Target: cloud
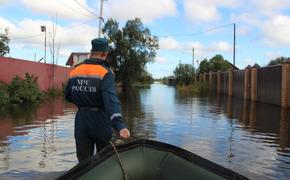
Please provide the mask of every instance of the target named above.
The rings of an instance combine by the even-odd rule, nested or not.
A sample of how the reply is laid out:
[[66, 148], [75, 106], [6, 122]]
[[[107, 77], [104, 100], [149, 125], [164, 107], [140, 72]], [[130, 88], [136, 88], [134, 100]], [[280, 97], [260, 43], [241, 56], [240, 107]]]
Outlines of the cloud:
[[166, 58], [159, 56], [157, 56], [156, 59], [156, 63], [159, 64], [166, 64], [168, 62]]
[[188, 41], [190, 42], [186, 42], [184, 48], [186, 50], [192, 50], [193, 47], [195, 50], [199, 50], [203, 49], [203, 45], [199, 42], [193, 41]]
[[104, 13], [107, 17], [111, 17], [116, 19], [119, 20], [126, 20], [131, 19], [137, 17], [141, 18], [145, 23], [151, 22], [155, 20], [156, 19], [168, 16], [173, 16], [177, 15], [177, 6], [174, 0], [143, 0], [145, 1], [137, 0], [109, 0], [111, 1], [106, 1], [105, 4], [104, 9], [105, 9]]
[[240, 68], [241, 69], [245, 68], [249, 65], [251, 65], [251, 66], [255, 64], [257, 62], [255, 60], [247, 58], [248, 59], [246, 59], [239, 61], [239, 62], [236, 66]]
[[[44, 33], [40, 32], [40, 25], [46, 25], [47, 29], [47, 39], [51, 38], [52, 30], [52, 21], [35, 20], [31, 19], [26, 19], [12, 23], [10, 21], [6, 20], [2, 17], [0, 17], [0, 25], [5, 27], [9, 27], [9, 35], [12, 42], [17, 43], [24, 43], [28, 45], [31, 44], [42, 44], [44, 37]], [[62, 45], [71, 46], [83, 46], [89, 44], [91, 39], [95, 37], [98, 31], [98, 28], [87, 24], [80, 23], [74, 23], [68, 26], [56, 25], [56, 40], [59, 41]]]
[[279, 13], [284, 10], [290, 7], [290, 1], [288, 0], [267, 0], [265, 3], [265, 0], [255, 0], [251, 1], [252, 7], [255, 7], [255, 11], [262, 14], [262, 15], [269, 16]]
[[203, 45], [199, 42], [195, 41], [189, 41], [181, 43], [176, 40], [175, 38], [171, 37], [164, 37], [159, 39], [160, 50], [167, 50], [188, 51], [192, 51], [193, 48], [198, 51], [202, 49], [203, 49]]
[[220, 20], [222, 17], [221, 13], [219, 10], [220, 7], [227, 7], [232, 8], [237, 7], [240, 2], [231, 0], [184, 0], [184, 4], [183, 4], [185, 12], [185, 16], [187, 19], [193, 23], [204, 22], [210, 22]]
[[244, 12], [240, 14], [232, 14], [230, 18], [230, 20], [238, 24], [238, 25], [242, 23], [249, 25], [256, 26], [258, 26], [261, 22], [260, 14], [256, 14], [253, 12]]
[[277, 15], [270, 18], [266, 21], [263, 23], [261, 28], [263, 33], [265, 37], [264, 39], [267, 45], [279, 47], [284, 46], [290, 47], [290, 16], [278, 15]]
[[[50, 55], [50, 46], [49, 44], [50, 40], [49, 38], [52, 31], [52, 21], [35, 20], [29, 19], [24, 19], [20, 21], [13, 21], [13, 23], [7, 20], [0, 16], [0, 27], [9, 27], [9, 37], [11, 38], [10, 45], [12, 56], [15, 54], [12, 52], [19, 52], [21, 51], [26, 52], [30, 51], [34, 49], [35, 52], [43, 50], [44, 40], [44, 33], [40, 33], [40, 25], [47, 25], [47, 54]], [[59, 52], [60, 57], [67, 58], [71, 51], [83, 51], [88, 52], [90, 49], [90, 43], [91, 39], [95, 38], [99, 28], [86, 24], [82, 24], [82, 25], [74, 23], [69, 26], [64, 26], [58, 25], [57, 30], [55, 44], [56, 48], [60, 47]], [[21, 39], [21, 37], [32, 37], [28, 38]]]
[[[51, 16], [56, 16], [61, 18], [72, 19], [81, 19], [96, 18], [88, 12], [75, 2], [76, 1], [70, 0], [65, 0], [67, 1], [59, 0], [21, 0], [21, 2], [25, 7], [29, 9], [35, 13], [44, 14]], [[87, 0], [78, 0], [82, 5], [89, 9], [90, 9], [86, 1]]]
[[159, 40], [159, 44], [160, 50], [176, 50], [181, 49], [181, 46], [177, 40], [172, 37], [166, 37], [164, 38], [160, 38]]
[[214, 50], [219, 51], [226, 52], [230, 52], [232, 51], [232, 47], [228, 42], [224, 41], [218, 41], [216, 42], [212, 42], [212, 46]]
[[264, 54], [265, 58], [265, 59], [270, 60], [276, 59], [277, 58], [283, 56], [282, 53], [276, 52], [267, 52]]
[[7, 28], [12, 29], [10, 28], [15, 28], [14, 24], [4, 18], [0, 16], [0, 27], [3, 28]]
[[0, 5], [6, 4], [8, 1], [9, 0], [0, 0]]
[[185, 0], [184, 3], [184, 7], [186, 16], [190, 21], [195, 22], [208, 22], [217, 20], [221, 18], [221, 16], [218, 11], [216, 6], [213, 4], [209, 4], [207, 3], [209, 2], [200, 0], [196, 1], [189, 0]]

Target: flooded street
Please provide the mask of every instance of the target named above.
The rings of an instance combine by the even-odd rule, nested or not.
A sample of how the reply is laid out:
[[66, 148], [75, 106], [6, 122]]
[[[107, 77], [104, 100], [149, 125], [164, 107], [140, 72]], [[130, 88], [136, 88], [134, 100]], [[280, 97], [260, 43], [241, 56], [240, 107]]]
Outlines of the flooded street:
[[[203, 97], [179, 92], [173, 87], [160, 84], [154, 84], [147, 88], [135, 89], [119, 96], [122, 103], [122, 108], [126, 123], [134, 136], [161, 141], [181, 147], [207, 159], [233, 170], [251, 179], [288, 179], [290, 175], [290, 131], [289, 110], [283, 110], [279, 107], [265, 104], [247, 102], [241, 99], [220, 97]], [[74, 117], [76, 109], [73, 105], [67, 103], [61, 99], [56, 99], [32, 108], [24, 108], [5, 114], [0, 114], [0, 179], [50, 179], [71, 168], [77, 163], [73, 133], [74, 123]]]

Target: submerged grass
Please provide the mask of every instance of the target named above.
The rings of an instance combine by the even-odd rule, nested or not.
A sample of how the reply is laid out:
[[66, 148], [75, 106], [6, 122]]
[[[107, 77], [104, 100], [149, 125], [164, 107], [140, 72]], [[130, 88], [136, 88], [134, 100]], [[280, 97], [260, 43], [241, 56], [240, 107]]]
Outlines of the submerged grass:
[[179, 85], [176, 86], [176, 87], [178, 91], [181, 91], [195, 94], [199, 94], [208, 93], [209, 91], [209, 87], [207, 83], [197, 82], [193, 83], [195, 84], [183, 85], [185, 84]]

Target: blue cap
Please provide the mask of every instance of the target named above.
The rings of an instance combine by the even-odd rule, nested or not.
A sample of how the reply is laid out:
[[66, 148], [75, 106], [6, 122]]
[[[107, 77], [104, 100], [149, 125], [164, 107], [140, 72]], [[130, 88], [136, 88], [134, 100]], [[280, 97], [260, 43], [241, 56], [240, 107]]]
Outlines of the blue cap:
[[108, 40], [105, 38], [96, 38], [91, 41], [92, 47], [91, 51], [93, 52], [94, 51], [105, 52], [109, 50], [108, 44]]

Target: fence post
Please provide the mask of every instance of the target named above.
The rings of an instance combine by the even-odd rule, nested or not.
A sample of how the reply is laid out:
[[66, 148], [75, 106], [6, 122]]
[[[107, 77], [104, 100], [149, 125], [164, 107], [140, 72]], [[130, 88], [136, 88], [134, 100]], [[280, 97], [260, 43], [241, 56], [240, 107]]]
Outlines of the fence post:
[[208, 84], [211, 91], [212, 89], [212, 72], [210, 70], [209, 75], [209, 80], [208, 78], [209, 83]]
[[250, 99], [250, 86], [251, 88], [250, 84], [251, 86], [250, 77], [250, 73], [251, 75], [250, 70], [250, 66], [249, 66], [245, 68], [244, 73], [244, 99], [246, 100]]
[[257, 66], [256, 68], [255, 66], [251, 68], [251, 100], [253, 101], [257, 101]]
[[247, 100], [244, 100], [243, 103], [243, 109], [242, 118], [242, 122], [247, 125], [247, 122], [249, 118], [248, 119], [249, 115], [249, 110], [248, 105], [249, 105]]
[[228, 81], [228, 96], [232, 96], [233, 92], [233, 69], [230, 69], [228, 72], [228, 78], [229, 76]]
[[257, 103], [252, 101], [250, 107], [250, 114], [249, 118], [250, 122], [250, 126], [253, 130], [254, 129], [256, 128], [257, 120]]
[[220, 94], [221, 92], [221, 78], [220, 71], [218, 71], [217, 74], [217, 94]]
[[282, 76], [281, 97], [281, 107], [284, 108], [289, 108], [289, 62], [286, 62], [282, 64]]
[[289, 118], [289, 109], [285, 109], [281, 108], [281, 112], [280, 127], [280, 134], [279, 143], [281, 148], [284, 148], [289, 147], [289, 141], [290, 143], [289, 138], [290, 137], [289, 130], [290, 125]]

